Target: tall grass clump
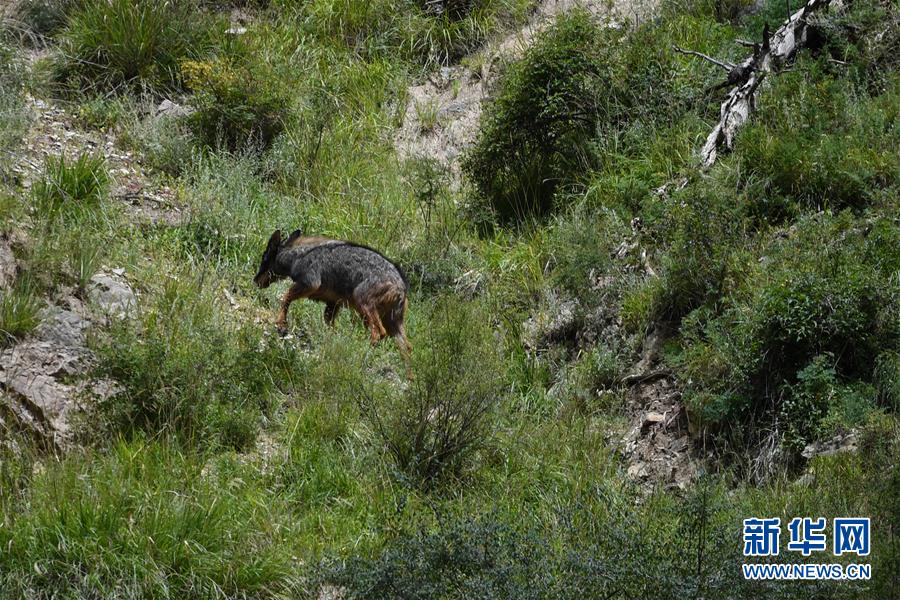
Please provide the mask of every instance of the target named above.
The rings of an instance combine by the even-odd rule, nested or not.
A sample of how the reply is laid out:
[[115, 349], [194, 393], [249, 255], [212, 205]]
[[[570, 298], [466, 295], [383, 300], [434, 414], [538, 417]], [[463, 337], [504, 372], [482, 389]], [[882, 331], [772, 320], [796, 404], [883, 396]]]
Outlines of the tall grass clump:
[[0, 40], [0, 159], [0, 184], [9, 176], [8, 168], [13, 162], [13, 151], [21, 142], [27, 123], [22, 86], [24, 73], [20, 63], [16, 60], [13, 49]]
[[51, 219], [59, 213], [71, 214], [96, 208], [106, 193], [109, 185], [109, 177], [103, 156], [83, 153], [72, 161], [63, 155], [46, 158], [44, 174], [34, 187], [33, 193], [36, 205], [42, 216]]
[[20, 38], [26, 42], [33, 42], [37, 45], [41, 44], [48, 38], [52, 37], [64, 28], [68, 14], [77, 4], [78, 0], [21, 0], [17, 2], [13, 1], [12, 16], [16, 25], [21, 25]]
[[184, 59], [204, 56], [214, 43], [213, 19], [205, 14], [194, 0], [84, 0], [69, 16], [65, 29], [61, 34], [61, 46], [56, 68], [56, 80], [67, 88], [102, 91], [119, 90], [129, 87], [158, 92], [180, 87], [181, 81], [179, 62]]
[[363, 390], [361, 408], [401, 474], [413, 484], [427, 488], [437, 485], [448, 478], [461, 477], [476, 468], [478, 453], [491, 441], [493, 421], [503, 394], [500, 375], [501, 362], [492, 333], [487, 325], [489, 315], [484, 306], [467, 306], [456, 301], [444, 300], [434, 306], [429, 332], [417, 338], [419, 346], [413, 364], [414, 379], [403, 393], [388, 399], [377, 398]]
[[0, 290], [0, 348], [11, 340], [25, 336], [37, 326], [40, 320], [39, 313], [42, 304], [32, 281], [25, 277], [19, 277], [9, 289]]
[[280, 0], [279, 4], [292, 10], [307, 32], [327, 43], [337, 43], [368, 60], [378, 57], [407, 62], [427, 68], [453, 63], [474, 50], [491, 34], [506, 26], [524, 21], [532, 2], [528, 0], [468, 0], [439, 3], [427, 3], [422, 0], [376, 0], [372, 3], [361, 0], [317, 0], [302, 3], [295, 0]]

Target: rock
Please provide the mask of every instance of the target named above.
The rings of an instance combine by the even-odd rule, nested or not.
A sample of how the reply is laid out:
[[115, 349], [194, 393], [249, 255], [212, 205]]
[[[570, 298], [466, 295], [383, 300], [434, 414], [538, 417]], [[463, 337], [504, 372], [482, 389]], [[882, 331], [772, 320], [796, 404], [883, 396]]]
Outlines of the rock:
[[646, 492], [652, 491], [657, 484], [672, 489], [684, 490], [697, 476], [703, 462], [695, 449], [688, 428], [688, 417], [681, 400], [681, 393], [671, 375], [635, 383], [628, 389], [626, 402], [628, 411], [632, 415], [631, 426], [622, 440], [622, 452], [628, 465], [626, 472], [631, 479], [639, 483]]
[[165, 99], [157, 106], [155, 116], [158, 118], [163, 117], [178, 118], [188, 116], [195, 112], [192, 108], [178, 104], [170, 100]]
[[[12, 417], [18, 429], [26, 431], [58, 451], [66, 451], [75, 445], [74, 417], [83, 411], [86, 402], [109, 397], [117, 392], [118, 388], [114, 381], [90, 378], [89, 374], [94, 363], [94, 356], [87, 346], [87, 333], [93, 323], [90, 312], [80, 300], [73, 296], [62, 300], [62, 305], [51, 305], [41, 311], [41, 319], [32, 336], [0, 351], [0, 411]], [[89, 290], [96, 307], [104, 311], [105, 315], [125, 315], [134, 305], [134, 294], [122, 277], [101, 273], [93, 278]]]
[[86, 348], [63, 346], [52, 342], [31, 340], [16, 345], [0, 353], [0, 385], [8, 391], [5, 404], [16, 418], [20, 425], [52, 443], [57, 449], [65, 449], [72, 444], [71, 416], [81, 408], [78, 398], [83, 390], [83, 383], [66, 383], [84, 372], [88, 366], [90, 355]]
[[828, 456], [840, 453], [856, 451], [858, 447], [857, 437], [854, 431], [839, 433], [829, 440], [813, 442], [805, 447], [801, 454], [805, 458], [809, 460], [817, 456]]
[[665, 420], [665, 415], [661, 413], [653, 412], [649, 412], [644, 414], [642, 424], [642, 429], [646, 429], [652, 425], [660, 423]]
[[484, 287], [484, 273], [473, 269], [461, 274], [454, 282], [454, 288], [456, 293], [463, 297], [470, 299], [480, 294]]
[[99, 272], [92, 277], [87, 288], [87, 295], [91, 302], [102, 312], [104, 316], [116, 318], [123, 318], [129, 315], [136, 305], [136, 295], [124, 277], [113, 272]]
[[575, 300], [560, 301], [558, 297], [550, 293], [545, 300], [545, 307], [525, 322], [522, 334], [525, 347], [532, 350], [542, 349], [554, 344], [574, 342], [578, 331], [579, 322], [578, 315], [579, 303]]
[[7, 237], [3, 236], [0, 239], [0, 290], [7, 290], [11, 288], [15, 280], [17, 268], [15, 257], [13, 253], [11, 244]]
[[56, 306], [51, 306], [44, 310], [42, 319], [35, 332], [39, 338], [56, 344], [60, 346], [77, 347], [86, 345], [86, 333], [91, 324], [89, 320], [82, 314]]
[[317, 600], [342, 600], [347, 597], [347, 589], [342, 586], [337, 586], [329, 584], [325, 584], [319, 589], [319, 593], [317, 595]]

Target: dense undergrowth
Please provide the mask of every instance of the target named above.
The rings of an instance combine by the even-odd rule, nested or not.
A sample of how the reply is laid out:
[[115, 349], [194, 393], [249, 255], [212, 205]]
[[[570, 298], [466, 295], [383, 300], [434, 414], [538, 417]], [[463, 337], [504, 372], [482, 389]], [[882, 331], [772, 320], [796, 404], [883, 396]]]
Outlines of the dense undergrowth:
[[[786, 72], [771, 77], [733, 152], [702, 173], [695, 153], [718, 114], [720, 69], [670, 50], [676, 44], [736, 62], [747, 51], [732, 40], [759, 37], [764, 22], [783, 18], [783, 1], [748, 14], [740, 2], [664, 3], [655, 19], [610, 30], [579, 10], [561, 17], [519, 61], [504, 66], [457, 190], [440, 164], [396, 160], [391, 141], [410, 82], [477, 49], [486, 38], [523, 22], [529, 1], [491, 0], [436, 5], [405, 0], [236, 1], [252, 15], [243, 34], [227, 33], [229, 3], [30, 0], [17, 5], [0, 45], [0, 232], [19, 232], [17, 284], [0, 297], [0, 349], [26, 338], [38, 323], [45, 297], [80, 292], [101, 267], [123, 267], [141, 295], [136, 316], [91, 334], [97, 372], [120, 383], [116, 394], [91, 408], [79, 424], [85, 449], [59, 458], [11, 431], [0, 430], [0, 467], [0, 597], [316, 597], [323, 586], [341, 586], [357, 597], [892, 597], [898, 584], [900, 344], [900, 230], [898, 226], [898, 11], [891, 1], [860, 0], [817, 20], [815, 41]], [[369, 347], [359, 325], [346, 314], [328, 331], [317, 303], [294, 304], [291, 337], [279, 339], [270, 325], [278, 291], [256, 289], [251, 280], [264, 241], [274, 228], [296, 228], [376, 246], [405, 267], [411, 282], [412, 382], [392, 346]], [[663, 362], [675, 374], [708, 470], [687, 491], [637, 488], [616, 448], [628, 418], [622, 381], [649, 332], [664, 332]], [[116, 176], [98, 155], [46, 160], [42, 177], [27, 189], [10, 167], [28, 123], [25, 93], [64, 100], [84, 127], [108, 129], [176, 192], [186, 220], [134, 226], [130, 213], [108, 191]], [[740, 577], [742, 518], [872, 516], [872, 582], [750, 584]], [[537, 349], [525, 340], [526, 319], [577, 299], [576, 330]], [[803, 447], [853, 430], [859, 451], [802, 459]], [[153, 116], [163, 97], [196, 110], [183, 118]], [[17, 57], [38, 41], [51, 52], [28, 68]]]

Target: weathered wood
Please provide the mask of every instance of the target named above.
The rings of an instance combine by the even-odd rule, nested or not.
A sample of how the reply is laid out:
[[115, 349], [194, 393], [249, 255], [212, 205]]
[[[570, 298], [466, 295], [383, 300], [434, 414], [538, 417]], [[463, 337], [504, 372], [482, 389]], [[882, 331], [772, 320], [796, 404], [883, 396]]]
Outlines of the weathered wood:
[[[809, 0], [804, 6], [795, 12], [770, 36], [767, 24], [761, 44], [754, 46], [754, 54], [730, 70], [728, 79], [722, 86], [733, 85], [720, 109], [720, 119], [708, 136], [701, 150], [701, 159], [705, 168], [711, 167], [715, 162], [721, 149], [731, 150], [738, 130], [748, 119], [755, 106], [755, 94], [768, 73], [778, 70], [792, 59], [796, 53], [806, 43], [808, 28], [808, 16], [812, 13], [827, 7], [831, 4], [837, 4], [838, 0]], [[720, 61], [712, 61], [721, 66]]]

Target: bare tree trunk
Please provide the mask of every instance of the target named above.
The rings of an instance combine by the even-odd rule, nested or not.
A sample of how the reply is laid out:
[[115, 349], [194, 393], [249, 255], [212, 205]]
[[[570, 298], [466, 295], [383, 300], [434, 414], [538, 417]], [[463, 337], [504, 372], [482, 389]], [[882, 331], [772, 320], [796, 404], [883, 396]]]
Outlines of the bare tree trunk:
[[[701, 151], [701, 158], [705, 169], [713, 165], [721, 148], [732, 149], [734, 138], [738, 129], [746, 122], [755, 107], [755, 96], [758, 88], [768, 73], [777, 70], [790, 61], [806, 41], [808, 29], [808, 15], [833, 3], [838, 5], [838, 0], [809, 0], [802, 8], [795, 12], [770, 36], [767, 24], [760, 44], [754, 44], [754, 54], [730, 70], [726, 85], [733, 85], [720, 109], [720, 119], [709, 135]], [[717, 65], [722, 66], [719, 61], [713, 61]]]

